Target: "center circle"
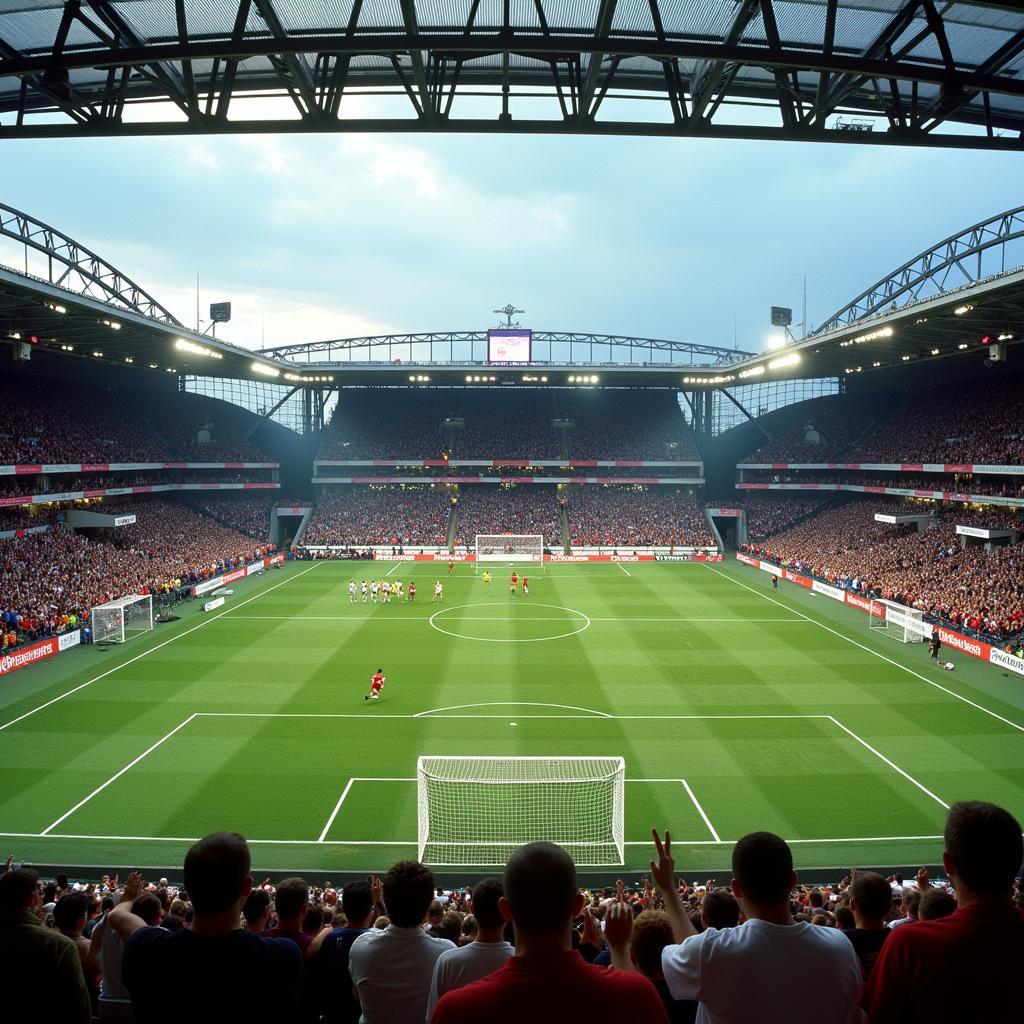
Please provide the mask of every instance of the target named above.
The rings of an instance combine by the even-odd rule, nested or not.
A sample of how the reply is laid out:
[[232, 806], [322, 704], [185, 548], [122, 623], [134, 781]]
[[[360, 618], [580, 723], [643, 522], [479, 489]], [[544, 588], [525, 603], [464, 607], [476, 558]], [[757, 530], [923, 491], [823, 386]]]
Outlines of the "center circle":
[[[506, 604], [481, 604], [454, 606], [441, 609], [430, 616], [428, 621], [431, 627], [440, 632], [456, 638], [485, 642], [508, 643], [523, 643], [540, 642], [567, 638], [581, 633], [591, 626], [591, 619], [580, 611], [566, 607], [532, 602], [514, 606], [529, 612], [533, 609], [546, 608], [564, 612], [581, 620], [578, 628], [565, 631], [565, 627], [570, 624], [551, 617], [528, 615], [517, 617], [511, 610], [511, 606]], [[477, 621], [484, 623], [495, 621], [506, 622], [527, 621], [542, 622], [546, 620], [552, 622], [552, 628], [557, 628], [563, 631], [549, 635], [521, 638], [506, 638], [481, 636], [446, 628], [437, 621], [446, 614], [467, 609], [504, 609], [507, 615], [481, 615], [471, 616], [458, 624], [460, 628], [465, 629], [468, 622]]]

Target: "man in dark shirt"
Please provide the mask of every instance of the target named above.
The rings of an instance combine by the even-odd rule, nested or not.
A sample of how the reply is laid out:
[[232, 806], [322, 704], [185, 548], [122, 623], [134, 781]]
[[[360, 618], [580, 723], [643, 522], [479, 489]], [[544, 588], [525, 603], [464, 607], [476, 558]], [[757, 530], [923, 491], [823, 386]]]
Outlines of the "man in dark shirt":
[[892, 906], [892, 892], [890, 884], [883, 876], [873, 872], [855, 871], [850, 889], [850, 907], [855, 919], [855, 928], [844, 930], [844, 934], [849, 938], [861, 963], [862, 975], [865, 980], [869, 977], [882, 946], [892, 931], [886, 927], [885, 919]]
[[314, 939], [309, 949], [310, 967], [317, 998], [317, 1004], [324, 1013], [327, 1024], [357, 1024], [361, 1013], [359, 1000], [353, 995], [353, 985], [349, 971], [349, 951], [356, 938], [370, 929], [374, 916], [374, 903], [370, 885], [365, 881], [354, 881], [345, 886], [342, 893], [341, 907], [348, 922], [346, 926], [323, 932]]
[[[184, 861], [184, 882], [195, 912], [190, 928], [173, 932], [147, 926], [145, 921], [133, 914], [130, 902], [122, 902], [110, 912], [108, 924], [127, 939], [122, 968], [123, 979], [131, 995], [136, 1024], [177, 1024], [184, 1017], [194, 1024], [242, 1020], [249, 1024], [288, 1024], [299, 1019], [303, 978], [302, 954], [294, 942], [251, 935], [241, 928], [241, 909], [252, 887], [250, 852], [244, 838], [234, 833], [213, 833], [191, 846]], [[186, 1004], [168, 994], [182, 984]]]
[[305, 880], [298, 877], [292, 877], [284, 880], [276, 887], [274, 902], [277, 921], [275, 926], [263, 933], [265, 937], [289, 939], [298, 945], [304, 956], [314, 937], [302, 930], [302, 925], [308, 906], [309, 888]]

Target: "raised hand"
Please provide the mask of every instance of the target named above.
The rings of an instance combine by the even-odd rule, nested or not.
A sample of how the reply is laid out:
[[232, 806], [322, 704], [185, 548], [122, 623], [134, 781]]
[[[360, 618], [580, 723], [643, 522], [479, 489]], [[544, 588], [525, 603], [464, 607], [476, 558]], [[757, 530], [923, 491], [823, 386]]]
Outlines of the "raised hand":
[[657, 860], [650, 861], [651, 874], [656, 885], [663, 894], [673, 891], [675, 864], [671, 854], [671, 839], [670, 832], [666, 830], [663, 841], [659, 836], [657, 829], [652, 829], [652, 836], [654, 841]]
[[129, 873], [128, 878], [124, 886], [123, 901], [128, 902], [132, 902], [141, 895], [144, 885], [144, 879], [140, 872], [134, 871]]
[[918, 889], [922, 891], [927, 891], [930, 887], [929, 873], [926, 867], [921, 867], [916, 874], [915, 879]]
[[628, 945], [632, 930], [633, 922], [633, 913], [629, 905], [624, 902], [616, 902], [609, 906], [605, 918], [604, 936], [612, 950], [622, 950]]

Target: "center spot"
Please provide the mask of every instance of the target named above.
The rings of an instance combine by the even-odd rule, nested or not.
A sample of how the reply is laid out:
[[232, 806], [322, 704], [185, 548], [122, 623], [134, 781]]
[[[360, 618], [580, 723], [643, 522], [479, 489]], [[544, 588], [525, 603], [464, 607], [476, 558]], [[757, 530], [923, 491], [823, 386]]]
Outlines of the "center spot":
[[[458, 606], [441, 609], [430, 616], [429, 623], [437, 631], [456, 638], [499, 643], [527, 643], [561, 639], [577, 635], [590, 627], [591, 621], [586, 614], [572, 608], [534, 602], [524, 599], [519, 604], [514, 602]], [[461, 617], [455, 616], [456, 612], [463, 613]]]

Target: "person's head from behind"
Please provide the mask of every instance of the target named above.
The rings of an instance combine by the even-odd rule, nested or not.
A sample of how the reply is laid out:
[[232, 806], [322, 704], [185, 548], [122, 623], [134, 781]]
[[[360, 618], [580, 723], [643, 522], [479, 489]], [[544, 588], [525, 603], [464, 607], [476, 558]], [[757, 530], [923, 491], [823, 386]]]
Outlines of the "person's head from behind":
[[58, 899], [53, 909], [54, 919], [58, 929], [65, 934], [76, 934], [80, 932], [86, 923], [88, 912], [88, 901], [84, 893], [67, 893]]
[[390, 923], [400, 927], [415, 927], [423, 923], [434, 897], [434, 877], [429, 868], [417, 861], [403, 861], [393, 865], [382, 881], [383, 898]]
[[261, 931], [265, 929], [271, 912], [271, 901], [270, 894], [261, 887], [251, 890], [243, 904], [241, 912], [248, 929]]
[[959, 802], [950, 807], [944, 832], [945, 849], [942, 863], [960, 898], [968, 891], [979, 894], [1009, 894], [1024, 857], [1021, 826], [1010, 813], [992, 804], [980, 802]]
[[566, 851], [550, 842], [535, 842], [521, 847], [513, 853], [506, 864], [503, 880], [504, 895], [501, 902], [502, 913], [506, 920], [512, 921], [519, 937], [551, 937], [560, 935], [568, 939], [572, 919], [580, 913], [586, 898], [579, 890], [574, 862]]
[[661, 960], [663, 948], [674, 943], [670, 919], [664, 911], [645, 910], [635, 918], [630, 937], [629, 951], [631, 961], [640, 973], [653, 980], [658, 980], [662, 977]]
[[701, 923], [703, 928], [715, 928], [720, 929], [734, 927], [739, 924], [740, 908], [738, 902], [731, 892], [725, 889], [711, 889], [706, 892], [701, 907]]
[[922, 894], [917, 888], [903, 891], [901, 902], [901, 909], [905, 917], [917, 918]]
[[153, 927], [157, 926], [161, 919], [163, 911], [162, 901], [156, 893], [148, 892], [141, 895], [132, 902], [132, 913], [144, 920], [148, 926]]
[[428, 909], [427, 918], [428, 923], [433, 927], [440, 925], [445, 912], [443, 903], [438, 899], [434, 898], [431, 902]]
[[38, 874], [35, 870], [24, 868], [11, 870], [0, 875], [0, 910], [7, 911], [13, 911], [25, 908], [30, 909], [34, 908], [39, 901]]
[[437, 937], [449, 940], [454, 943], [458, 942], [462, 927], [462, 915], [456, 911], [445, 911], [439, 924], [431, 931]]
[[349, 927], [368, 927], [373, 911], [373, 902], [370, 885], [364, 880], [355, 880], [345, 885], [342, 893], [341, 906], [346, 918]]
[[918, 911], [918, 920], [923, 921], [930, 921], [951, 915], [957, 908], [956, 897], [944, 889], [933, 888], [921, 895]]
[[219, 832], [208, 835], [193, 845], [186, 854], [183, 871], [184, 881], [196, 917], [212, 916], [226, 913], [234, 908], [237, 915], [252, 887], [250, 851], [244, 838], [236, 833]]
[[767, 832], [757, 832], [746, 835], [737, 842], [732, 853], [732, 892], [744, 908], [788, 906], [790, 897], [796, 878], [793, 868], [792, 853], [785, 841], [775, 834]]
[[309, 888], [305, 880], [299, 877], [291, 877], [284, 880], [277, 886], [274, 899], [275, 909], [278, 921], [293, 924], [300, 923], [306, 912], [308, 906]]
[[[476, 929], [491, 935], [500, 935], [505, 923], [500, 906], [504, 891], [502, 880], [495, 877], [484, 879], [473, 888], [471, 900]], [[486, 941], [498, 941], [498, 938], [491, 938]]]
[[889, 882], [882, 875], [869, 871], [857, 871], [850, 888], [850, 903], [858, 927], [881, 928], [885, 918], [892, 908], [892, 890]]

